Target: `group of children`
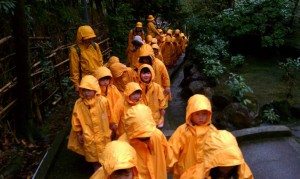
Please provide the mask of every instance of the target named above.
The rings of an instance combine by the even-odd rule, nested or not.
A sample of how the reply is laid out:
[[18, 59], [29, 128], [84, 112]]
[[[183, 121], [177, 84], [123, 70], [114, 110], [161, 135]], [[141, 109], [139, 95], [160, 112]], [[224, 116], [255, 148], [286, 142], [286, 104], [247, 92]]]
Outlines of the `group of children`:
[[[139, 47], [143, 44], [149, 44], [153, 49], [156, 58], [162, 61], [164, 65], [168, 68], [170, 68], [177, 65], [177, 59], [184, 53], [188, 43], [188, 39], [179, 29], [175, 29], [174, 34], [172, 29], [168, 29], [165, 34], [164, 29], [156, 29], [155, 24], [154, 26], [155, 18], [150, 14], [147, 19], [148, 23], [146, 28], [147, 30], [147, 34], [146, 36], [143, 30], [142, 22], [137, 22], [136, 27], [129, 32], [128, 39], [128, 46], [126, 51], [127, 57], [126, 61], [130, 66], [134, 68], [139, 67], [137, 62], [138, 58], [136, 54], [140, 53], [139, 52]], [[135, 43], [131, 42], [135, 39]]]
[[[141, 41], [141, 36], [136, 35], [131, 42], [133, 46], [138, 45], [138, 53], [134, 54], [138, 59], [134, 68], [122, 64], [116, 56], [111, 56], [107, 63], [97, 66], [89, 62], [99, 55], [98, 46], [94, 46], [90, 39], [96, 36], [89, 26], [79, 27], [77, 34], [77, 42], [81, 44], [80, 54], [75, 46], [70, 51], [71, 78], [79, 94], [79, 98], [75, 103], [72, 115], [72, 125], [67, 148], [84, 156], [86, 161], [93, 164], [95, 172], [91, 178], [103, 178], [107, 179], [122, 178], [150, 178], [160, 179], [167, 178], [168, 172], [173, 174], [173, 178], [253, 178], [252, 174], [243, 157], [234, 137], [229, 132], [216, 129], [211, 122], [212, 111], [210, 101], [204, 95], [194, 95], [189, 99], [186, 111], [186, 122], [179, 126], [168, 141], [160, 129], [164, 126], [164, 119], [165, 111], [171, 98], [170, 79], [164, 63], [156, 58], [152, 46]], [[84, 74], [80, 72], [87, 65], [91, 65]], [[87, 54], [94, 53], [91, 57]], [[83, 64], [78, 66], [78, 62]]]

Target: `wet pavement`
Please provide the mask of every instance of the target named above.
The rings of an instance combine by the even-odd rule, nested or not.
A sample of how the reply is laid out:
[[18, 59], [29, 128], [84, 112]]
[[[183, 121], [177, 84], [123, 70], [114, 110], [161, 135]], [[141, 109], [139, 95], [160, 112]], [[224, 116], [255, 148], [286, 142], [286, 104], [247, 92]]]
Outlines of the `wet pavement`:
[[292, 137], [283, 137], [281, 138], [270, 138], [244, 142], [240, 144], [245, 160], [249, 166], [252, 171], [254, 178], [259, 179], [300, 179], [300, 146], [298, 142]]
[[[251, 140], [245, 140], [239, 141], [239, 144], [243, 153], [245, 160], [251, 169], [255, 178], [258, 179], [296, 179], [300, 178], [300, 122], [287, 127], [284, 126], [283, 131], [278, 128], [268, 129], [268, 127], [258, 128], [251, 128], [250, 132], [245, 133], [237, 131], [236, 135], [238, 139], [242, 138], [247, 135], [252, 136]], [[62, 140], [55, 145], [59, 145], [58, 149], [51, 155], [45, 155], [45, 158], [52, 156], [53, 160], [44, 160], [49, 163], [45, 164], [41, 163], [41, 169], [47, 165], [46, 169], [42, 172], [37, 171], [34, 178], [47, 178], [51, 179], [60, 178], [65, 178], [80, 179], [89, 178], [93, 173], [92, 166], [86, 162], [83, 157], [67, 149], [67, 135], [69, 131], [67, 128], [67, 132], [60, 137]], [[169, 70], [169, 72], [174, 73], [171, 85], [173, 99], [166, 111], [166, 122], [164, 128], [162, 130], [167, 137], [171, 135], [175, 128], [185, 122], [185, 112], [186, 102], [180, 98], [180, 89], [179, 85], [183, 77], [183, 70], [178, 66], [177, 72], [175, 75], [174, 70]], [[290, 130], [289, 135], [284, 132]], [[51, 153], [51, 147], [48, 152]], [[269, 133], [263, 133], [267, 131]]]

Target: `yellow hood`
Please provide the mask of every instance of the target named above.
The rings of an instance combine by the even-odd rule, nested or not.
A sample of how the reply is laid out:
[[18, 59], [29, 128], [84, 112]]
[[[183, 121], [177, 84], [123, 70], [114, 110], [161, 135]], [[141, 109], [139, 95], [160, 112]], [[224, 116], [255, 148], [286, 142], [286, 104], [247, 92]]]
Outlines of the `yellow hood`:
[[82, 88], [91, 90], [96, 91], [96, 94], [101, 94], [101, 90], [99, 86], [98, 81], [94, 76], [90, 75], [87, 75], [83, 77], [80, 83], [79, 88], [80, 95], [81, 97], [83, 96], [82, 93]]
[[126, 65], [125, 65], [121, 63], [113, 63], [110, 67], [111, 72], [114, 78], [117, 78], [121, 76], [127, 69]]
[[127, 135], [130, 140], [133, 139], [138, 138], [151, 137], [153, 133], [156, 128], [156, 125], [153, 119], [151, 109], [147, 106], [143, 104], [138, 104], [128, 109], [127, 113], [125, 115], [125, 123], [124, 127]]
[[[205, 175], [208, 176], [211, 169], [215, 167], [222, 166], [240, 166], [238, 170], [239, 178], [252, 178], [252, 174], [250, 170], [245, 162], [241, 151], [234, 136], [229, 132], [225, 130], [220, 130], [219, 132], [213, 133], [207, 138], [206, 143], [204, 148], [205, 152]], [[245, 177], [240, 177], [243, 176]]]
[[134, 92], [138, 90], [140, 90], [142, 93], [142, 90], [139, 84], [135, 82], [131, 82], [127, 83], [124, 91], [124, 95], [127, 102], [132, 103], [133, 103], [129, 98], [130, 95]]
[[136, 167], [137, 163], [137, 158], [135, 149], [128, 143], [127, 142], [119, 141], [113, 141], [109, 143], [108, 143], [105, 148], [101, 159], [102, 159], [101, 163], [102, 163], [105, 173], [109, 176], [115, 171], [121, 169], [126, 169], [134, 167]]
[[93, 75], [99, 80], [100, 79], [107, 76], [112, 77], [111, 71], [106, 67], [102, 66], [103, 67], [98, 67], [95, 71]]
[[207, 118], [207, 122], [206, 125], [210, 124], [211, 122], [211, 116], [212, 112], [211, 108], [211, 104], [209, 100], [206, 96], [198, 94], [196, 94], [189, 98], [186, 110], [186, 123], [189, 124], [190, 124], [190, 118], [192, 113], [202, 110], [205, 110], [209, 111], [209, 114]]
[[111, 68], [109, 67], [114, 63], [119, 63], [120, 62], [118, 57], [114, 56], [111, 56], [106, 64], [105, 64], [107, 68]]
[[151, 46], [152, 45], [146, 44], [145, 44], [141, 46], [140, 49], [139, 57], [147, 56], [151, 56], [152, 58], [152, 60], [155, 56], [154, 52]]
[[139, 81], [142, 81], [140, 77], [141, 70], [144, 68], [148, 68], [150, 71], [152, 76], [151, 81], [153, 81], [155, 77], [154, 69], [152, 68], [153, 67], [147, 64], [145, 64], [141, 65], [138, 69], [138, 75]]
[[94, 30], [89, 26], [87, 25], [83, 26], [80, 26], [77, 31], [77, 42], [78, 44], [82, 44], [83, 43], [83, 39], [84, 40], [96, 37]]

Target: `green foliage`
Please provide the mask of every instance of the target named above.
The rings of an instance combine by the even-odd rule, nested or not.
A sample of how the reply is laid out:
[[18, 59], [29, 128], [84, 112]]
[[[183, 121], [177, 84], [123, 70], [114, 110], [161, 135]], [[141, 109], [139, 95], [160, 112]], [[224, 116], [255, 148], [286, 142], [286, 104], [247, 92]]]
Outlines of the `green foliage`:
[[114, 55], [118, 56], [121, 60], [126, 58], [125, 55], [125, 51], [127, 47], [127, 44], [128, 34], [130, 30], [131, 29], [135, 27], [135, 24], [134, 17], [131, 15], [133, 10], [129, 4], [120, 4], [120, 6], [116, 9], [116, 13], [112, 14], [108, 17], [107, 18], [107, 22], [109, 30], [109, 36], [111, 40], [111, 44], [113, 49]]
[[220, 26], [220, 31], [225, 35], [223, 36], [232, 37], [248, 35], [253, 35], [257, 36], [261, 38], [261, 43], [263, 47], [275, 46], [278, 47], [284, 44], [284, 38], [290, 31], [288, 24], [292, 16], [293, 2], [288, 0], [271, 0], [267, 1], [261, 0], [256, 0], [252, 1], [246, 0], [238, 0], [240, 1], [235, 1], [236, 3], [233, 9], [227, 9], [216, 18]]
[[287, 77], [291, 75], [295, 72], [299, 70], [300, 70], [300, 57], [296, 58], [298, 59], [294, 59], [288, 58], [287, 57], [286, 62], [279, 62], [279, 67], [285, 71], [286, 78]]
[[267, 108], [269, 109], [265, 109], [262, 114], [262, 120], [268, 123], [274, 124], [278, 124], [280, 121], [280, 117], [279, 115], [275, 113], [274, 108]]
[[15, 5], [16, 2], [13, 0], [1, 0], [0, 3], [0, 14], [14, 15], [14, 11]]
[[292, 97], [292, 91], [295, 86], [295, 73], [300, 70], [300, 57], [299, 57], [296, 59], [287, 58], [286, 61], [287, 62], [279, 62], [279, 67], [285, 71], [284, 76], [284, 78], [287, 84], [287, 97]]
[[208, 77], [212, 78], [216, 80], [216, 82], [218, 82], [218, 78], [223, 74], [225, 69], [226, 69], [220, 62], [219, 60], [212, 58], [206, 57], [208, 58], [203, 58], [204, 63], [204, 67], [203, 71], [207, 77]]
[[243, 77], [239, 75], [232, 73], [230, 73], [227, 81], [225, 81], [225, 85], [229, 86], [229, 87], [231, 91], [231, 96], [237, 100], [239, 102], [241, 102], [247, 105], [247, 103], [251, 103], [251, 101], [249, 99], [245, 98], [245, 94], [248, 93], [253, 93], [253, 91], [246, 83]]
[[230, 63], [231, 67], [235, 68], [236, 67], [244, 64], [245, 60], [244, 56], [239, 54], [235, 56], [231, 56], [230, 62], [232, 63]]

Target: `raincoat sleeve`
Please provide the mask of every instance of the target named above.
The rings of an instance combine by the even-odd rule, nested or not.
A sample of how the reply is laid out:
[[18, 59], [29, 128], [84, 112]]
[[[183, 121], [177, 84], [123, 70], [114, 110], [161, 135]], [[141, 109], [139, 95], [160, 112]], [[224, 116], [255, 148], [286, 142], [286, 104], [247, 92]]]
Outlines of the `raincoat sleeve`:
[[113, 111], [112, 107], [107, 99], [106, 108], [107, 114], [109, 121], [110, 126], [115, 125], [117, 125], [116, 119], [114, 114], [113, 116]]
[[163, 135], [161, 140], [163, 145], [165, 149], [165, 151], [164, 149], [166, 163], [167, 167], [167, 171], [169, 171], [172, 167], [174, 164], [173, 154], [171, 149], [165, 136]]
[[184, 144], [184, 143], [182, 139], [182, 126], [181, 126], [179, 127], [178, 127], [172, 135], [168, 142], [170, 149], [172, 153], [173, 161], [172, 166], [169, 167], [172, 169], [173, 165], [178, 162], [182, 149], [182, 147]]
[[[160, 70], [161, 70], [161, 72], [162, 78], [161, 76], [162, 80], [162, 86], [165, 88], [170, 87], [170, 80], [168, 72], [165, 66], [162, 66]], [[157, 60], [159, 60], [158, 58]]]
[[78, 104], [79, 103], [78, 100], [75, 104], [72, 114], [71, 125], [72, 123], [72, 129], [76, 132], [81, 132], [82, 130], [82, 125], [80, 121], [80, 118], [83, 118], [83, 114], [81, 114], [82, 112], [80, 109], [80, 108]]
[[79, 57], [75, 48], [71, 46], [69, 55], [70, 63], [70, 79], [73, 83], [76, 86], [74, 87], [78, 87], [79, 86], [80, 78], [79, 60]]
[[167, 105], [167, 101], [166, 101], [164, 93], [163, 94], [164, 89], [159, 85], [157, 85], [158, 87], [158, 93], [159, 105], [159, 109], [166, 109], [168, 104]]
[[76, 102], [74, 108], [72, 115], [72, 122], [71, 120], [72, 127], [69, 136], [68, 145], [67, 143], [67, 148], [81, 155], [85, 155], [84, 154], [83, 146], [80, 144], [79, 143], [77, 139], [77, 133], [81, 132], [82, 131], [82, 127], [80, 123], [80, 121], [78, 117], [78, 102]]
[[160, 34], [155, 27], [153, 23], [148, 23], [148, 28], [151, 29], [152, 32], [157, 35], [160, 36]]

